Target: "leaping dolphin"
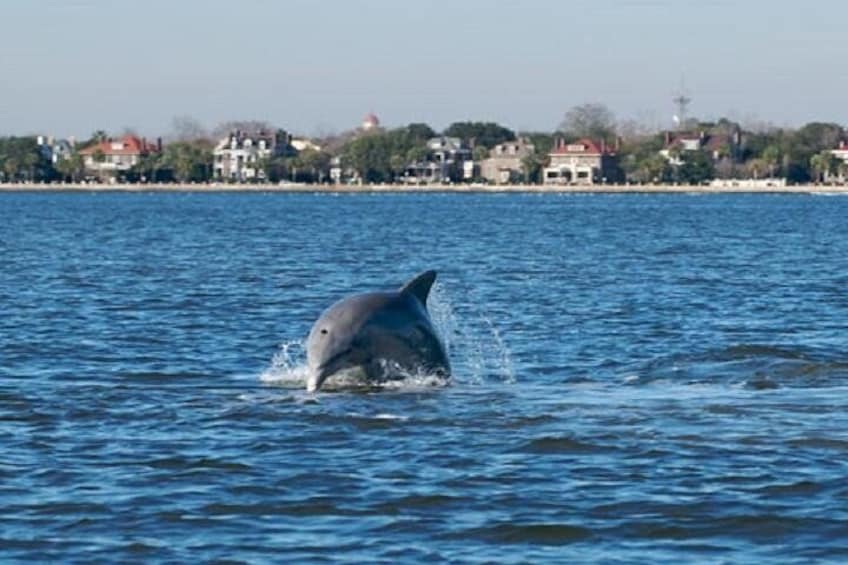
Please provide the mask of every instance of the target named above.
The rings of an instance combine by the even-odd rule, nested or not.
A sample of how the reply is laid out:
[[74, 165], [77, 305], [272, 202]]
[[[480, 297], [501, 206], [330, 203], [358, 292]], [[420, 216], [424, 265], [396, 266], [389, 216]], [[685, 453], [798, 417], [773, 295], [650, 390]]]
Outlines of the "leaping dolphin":
[[307, 351], [308, 373], [307, 390], [317, 392], [329, 377], [338, 374], [353, 376], [367, 385], [376, 384], [411, 374], [433, 374], [448, 378], [450, 374], [450, 365], [442, 342], [433, 326], [426, 307], [427, 299], [437, 273], [430, 270], [418, 275], [395, 292], [375, 292], [355, 295], [341, 300], [327, 309], [314, 324], [307, 339]]

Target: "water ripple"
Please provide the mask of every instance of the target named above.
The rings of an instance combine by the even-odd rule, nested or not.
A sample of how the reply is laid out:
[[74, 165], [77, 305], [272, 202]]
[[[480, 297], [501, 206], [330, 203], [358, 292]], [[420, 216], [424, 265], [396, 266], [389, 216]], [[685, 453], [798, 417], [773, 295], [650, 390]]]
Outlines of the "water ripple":
[[[848, 486], [848, 355], [845, 348], [848, 199], [795, 196], [547, 195], [116, 194], [0, 193], [0, 437], [0, 541], [4, 562], [501, 562], [846, 562]], [[312, 394], [305, 392], [303, 339], [315, 318], [331, 301], [347, 293], [395, 286], [426, 267], [440, 270], [430, 309], [450, 351], [455, 377], [449, 387], [408, 386], [379, 392]]]

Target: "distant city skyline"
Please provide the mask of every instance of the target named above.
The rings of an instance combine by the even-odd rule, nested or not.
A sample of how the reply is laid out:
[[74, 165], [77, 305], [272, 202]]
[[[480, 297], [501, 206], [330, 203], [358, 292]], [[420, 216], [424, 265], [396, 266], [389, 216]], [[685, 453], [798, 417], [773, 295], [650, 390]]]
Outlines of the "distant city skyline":
[[747, 123], [765, 122], [793, 127], [811, 121], [833, 121], [848, 126], [848, 42], [845, 37], [848, 3], [832, 0], [803, 3], [788, 1], [607, 0], [556, 2], [537, 0], [467, 0], [452, 4], [382, 0], [339, 1], [205, 0], [118, 2], [103, 0], [36, 0], [4, 3], [0, 10], [5, 26], [0, 38], [0, 135], [47, 134], [84, 137], [99, 128], [115, 134], [129, 128], [147, 136], [168, 135], [175, 116], [192, 116], [209, 129], [229, 120], [263, 120], [305, 136], [356, 128], [366, 114], [373, 111], [387, 128], [422, 121], [438, 129], [463, 120], [495, 121], [517, 130], [553, 131], [570, 107], [591, 101], [606, 104], [620, 120], [635, 120], [651, 127], [673, 127], [674, 98], [685, 75], [689, 116], [712, 120], [724, 116]]

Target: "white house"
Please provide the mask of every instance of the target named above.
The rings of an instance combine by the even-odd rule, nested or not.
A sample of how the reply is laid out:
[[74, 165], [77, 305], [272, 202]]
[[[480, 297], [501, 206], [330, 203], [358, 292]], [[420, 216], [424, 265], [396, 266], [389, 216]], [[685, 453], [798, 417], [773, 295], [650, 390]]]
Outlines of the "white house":
[[427, 143], [428, 156], [424, 160], [413, 163], [407, 166], [402, 181], [409, 183], [436, 183], [457, 181], [463, 179], [467, 179], [473, 176], [472, 150], [465, 145], [460, 138], [441, 136], [432, 138]]
[[290, 140], [289, 136], [280, 131], [276, 136], [262, 131], [252, 134], [240, 131], [236, 131], [220, 140], [213, 151], [213, 172], [215, 180], [220, 180], [240, 182], [265, 179], [265, 172], [260, 165], [261, 160], [274, 156], [280, 149], [284, 149], [289, 146]]

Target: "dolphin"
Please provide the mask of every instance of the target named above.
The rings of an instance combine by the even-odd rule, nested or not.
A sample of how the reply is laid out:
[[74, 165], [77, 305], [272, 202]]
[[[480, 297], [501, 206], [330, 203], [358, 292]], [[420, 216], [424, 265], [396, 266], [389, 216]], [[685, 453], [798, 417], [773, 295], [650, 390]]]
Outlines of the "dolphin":
[[318, 391], [329, 377], [336, 375], [352, 377], [366, 385], [376, 385], [411, 374], [438, 375], [447, 379], [450, 375], [450, 366], [444, 346], [433, 325], [426, 307], [427, 297], [436, 278], [436, 271], [429, 270], [418, 275], [396, 291], [359, 294], [342, 299], [325, 310], [311, 328], [306, 345], [308, 370], [307, 391]]

